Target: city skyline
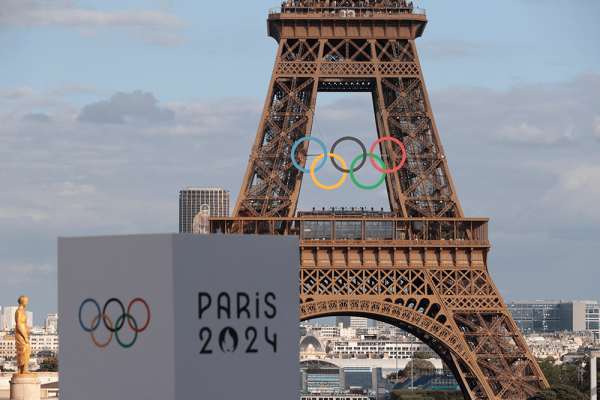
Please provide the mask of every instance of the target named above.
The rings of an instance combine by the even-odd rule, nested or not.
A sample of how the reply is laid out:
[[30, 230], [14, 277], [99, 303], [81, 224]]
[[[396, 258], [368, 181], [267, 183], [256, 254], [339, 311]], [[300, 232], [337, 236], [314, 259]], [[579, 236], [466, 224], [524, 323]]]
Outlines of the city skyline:
[[[67, 236], [177, 232], [179, 189], [191, 186], [218, 186], [228, 190], [235, 203], [259, 119], [274, 58], [275, 41], [266, 36], [264, 19], [276, 2], [235, 3], [225, 8], [182, 1], [130, 1], [124, 9], [118, 2], [54, 2], [3, 3], [7, 12], [0, 17], [4, 28], [0, 33], [0, 174], [3, 184], [0, 191], [0, 305], [13, 306], [21, 294], [30, 296], [30, 309], [39, 317], [56, 311], [56, 236]], [[436, 121], [455, 185], [466, 217], [490, 217], [490, 272], [505, 301], [541, 299], [597, 300], [594, 282], [598, 276], [596, 257], [600, 213], [593, 203], [600, 193], [600, 165], [597, 160], [600, 147], [599, 55], [592, 51], [600, 30], [596, 23], [600, 2], [583, 0], [565, 6], [556, 1], [513, 1], [493, 4], [470, 1], [456, 3], [414, 2], [427, 10], [429, 24], [417, 44]], [[330, 146], [346, 130], [369, 145], [375, 132], [369, 96], [345, 96], [320, 93], [317, 102], [315, 134]], [[299, 210], [336, 206], [387, 207], [385, 189], [366, 194], [345, 185], [333, 193], [326, 193], [307, 180], [303, 186]], [[336, 181], [335, 172], [323, 170], [323, 180]]]

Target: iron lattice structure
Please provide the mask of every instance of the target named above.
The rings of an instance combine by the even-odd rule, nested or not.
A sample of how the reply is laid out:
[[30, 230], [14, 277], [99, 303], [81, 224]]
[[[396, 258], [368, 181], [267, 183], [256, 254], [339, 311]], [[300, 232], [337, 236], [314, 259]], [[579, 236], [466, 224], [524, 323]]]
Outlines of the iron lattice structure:
[[[300, 311], [302, 320], [335, 315], [365, 316], [390, 323], [415, 335], [434, 349], [453, 371], [467, 399], [525, 399], [548, 385], [536, 361], [518, 330], [488, 272], [487, 261], [490, 247], [487, 235], [487, 219], [466, 219], [463, 215], [433, 117], [414, 40], [421, 36], [427, 23], [423, 10], [414, 9], [411, 3], [370, 2], [290, 1], [277, 10], [272, 10], [267, 21], [269, 35], [278, 41], [279, 47], [266, 102], [246, 173], [232, 218], [210, 218], [211, 233], [240, 234], [300, 235]], [[291, 162], [291, 149], [296, 140], [310, 135], [318, 91], [368, 92], [372, 94], [378, 136], [398, 138], [406, 148], [406, 163], [398, 172], [387, 174], [386, 183], [391, 211], [386, 213], [356, 212], [295, 213], [303, 175]], [[383, 140], [379, 149], [389, 170], [399, 163], [402, 156], [399, 146]], [[308, 145], [305, 140], [294, 155], [299, 166], [305, 167]]]

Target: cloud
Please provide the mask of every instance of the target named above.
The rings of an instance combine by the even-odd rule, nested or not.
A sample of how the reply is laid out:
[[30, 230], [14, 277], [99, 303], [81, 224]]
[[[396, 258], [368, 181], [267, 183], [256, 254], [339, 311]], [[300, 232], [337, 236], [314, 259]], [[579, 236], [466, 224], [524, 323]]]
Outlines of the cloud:
[[147, 32], [149, 31], [133, 28], [128, 32], [134, 37], [150, 45], [165, 47], [175, 47], [180, 45], [186, 42], [184, 38], [177, 33], [171, 33], [159, 31]]
[[597, 117], [594, 122], [593, 125], [593, 129], [596, 137], [599, 138], [600, 138], [600, 117]]
[[87, 195], [92, 195], [96, 194], [96, 190], [94, 185], [85, 185], [87, 184], [80, 185], [76, 185], [71, 182], [65, 182], [58, 185], [59, 191], [59, 195], [62, 196], [69, 197]]
[[15, 90], [5, 89], [0, 88], [0, 99], [7, 99], [12, 100], [37, 94], [37, 92], [31, 88], [27, 87], [21, 87]]
[[51, 214], [48, 212], [40, 210], [15, 207], [0, 207], [0, 219], [30, 219], [34, 221], [39, 221], [50, 218]]
[[68, 217], [70, 213], [73, 218], [76, 214], [76, 210], [85, 208], [84, 204], [96, 195], [96, 188], [91, 184], [82, 184], [78, 185], [67, 181], [68, 182], [50, 183], [42, 183], [36, 186], [23, 190], [24, 189], [17, 190], [19, 201], [12, 205], [10, 199], [5, 200], [3, 206], [0, 206], [0, 219], [7, 219], [20, 220], [25, 219], [37, 222], [59, 217]]
[[47, 115], [48, 114], [42, 113], [26, 113], [22, 118], [22, 120], [27, 121], [43, 123], [50, 122], [52, 121], [52, 118]]
[[96, 123], [124, 124], [127, 118], [144, 119], [151, 122], [162, 122], [172, 120], [174, 116], [173, 110], [157, 107], [158, 100], [150, 93], [144, 93], [139, 90], [130, 93], [126, 93], [118, 92], [112, 96], [110, 100], [88, 104], [82, 110], [77, 119], [80, 121]]
[[[441, 118], [453, 125], [463, 125], [456, 133], [462, 135], [483, 135], [499, 145], [508, 146], [519, 146], [525, 144], [545, 146], [559, 144], [565, 145], [574, 140], [592, 137], [594, 128], [590, 129], [600, 105], [600, 98], [596, 95], [600, 87], [600, 75], [592, 73], [577, 76], [569, 80], [551, 84], [521, 85], [503, 92], [495, 92], [489, 89], [473, 88], [454, 88], [435, 92], [432, 96], [433, 109], [437, 119]], [[460, 121], [464, 116], [465, 110], [470, 110], [467, 120]]]
[[[567, 168], [563, 171], [558, 172], [558, 182], [548, 190], [540, 195], [538, 199], [533, 199], [527, 211], [533, 214], [526, 219], [535, 223], [542, 229], [546, 229], [551, 235], [565, 239], [588, 241], [596, 239], [600, 222], [600, 210], [597, 206], [600, 195], [600, 162], [595, 165], [583, 165]], [[586, 159], [584, 162], [589, 163]]]
[[440, 39], [436, 40], [424, 40], [420, 45], [419, 52], [428, 57], [437, 59], [442, 58], [461, 57], [472, 57], [481, 54], [485, 50], [491, 48], [491, 46], [482, 44], [467, 42], [459, 40]]
[[[49, 28], [65, 27], [74, 28], [77, 33], [85, 37], [95, 37], [99, 33], [93, 29], [104, 28], [134, 28], [139, 32], [144, 32], [154, 38], [146, 43], [168, 47], [177, 45], [184, 40], [174, 40], [178, 33], [185, 27], [179, 17], [164, 11], [135, 9], [108, 12], [97, 10], [79, 9], [72, 1], [64, 0], [51, 0], [47, 1], [33, 0], [0, 0], [0, 25], [3, 29], [10, 28], [28, 28], [32, 27]], [[171, 39], [158, 40], [161, 35]]]
[[[493, 135], [499, 142], [512, 142], [526, 144], [536, 144], [547, 145], [556, 143], [561, 137], [561, 135], [554, 132], [545, 132], [537, 127], [529, 125], [524, 122], [522, 122], [516, 126], [506, 126], [493, 131]], [[570, 131], [566, 131], [564, 136], [567, 137], [571, 136]]]
[[67, 84], [62, 86], [54, 87], [50, 88], [50, 93], [54, 95], [65, 96], [74, 93], [96, 94], [99, 92], [93, 87], [88, 85], [74, 84]]
[[51, 264], [35, 265], [30, 263], [28, 264], [17, 266], [15, 266], [10, 269], [13, 271], [23, 272], [36, 271], [51, 271], [52, 269]]

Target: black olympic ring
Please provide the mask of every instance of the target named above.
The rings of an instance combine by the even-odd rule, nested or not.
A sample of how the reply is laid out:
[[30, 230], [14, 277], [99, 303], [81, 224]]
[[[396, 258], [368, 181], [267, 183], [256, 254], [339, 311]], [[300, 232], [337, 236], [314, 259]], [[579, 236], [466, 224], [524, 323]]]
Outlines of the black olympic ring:
[[[354, 169], [354, 173], [355, 172], [361, 169], [365, 163], [367, 158], [367, 154], [366, 149], [363, 143], [359, 139], [350, 136], [346, 136], [339, 139], [332, 145], [330, 153], [334, 153], [335, 148], [340, 142], [350, 140], [355, 142], [359, 144], [362, 150], [362, 159], [359, 165]], [[350, 170], [342, 168], [337, 164], [335, 158], [332, 157], [331, 160], [334, 167], [339, 171], [345, 173], [350, 173]]]
[[[120, 322], [120, 325], [116, 325], [114, 329], [110, 327], [107, 323], [106, 318], [102, 318], [105, 326], [109, 331], [111, 331], [115, 332], [120, 330], [124, 324], [126, 318], [122, 318]], [[102, 313], [106, 315], [106, 311], [108, 304], [114, 301], [118, 302], [122, 310], [122, 315], [126, 315], [124, 307], [122, 303], [119, 299], [115, 298], [111, 298], [106, 302], [104, 307]]]

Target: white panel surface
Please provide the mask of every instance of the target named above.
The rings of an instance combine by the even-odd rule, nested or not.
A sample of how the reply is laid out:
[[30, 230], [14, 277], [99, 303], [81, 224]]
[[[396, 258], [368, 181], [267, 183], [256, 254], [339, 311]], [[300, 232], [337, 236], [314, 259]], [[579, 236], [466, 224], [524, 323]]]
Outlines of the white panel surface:
[[[176, 399], [212, 399], [227, 398], [253, 400], [297, 398], [298, 394], [298, 347], [299, 297], [298, 292], [299, 246], [297, 237], [279, 237], [236, 235], [181, 235], [174, 240], [175, 268], [175, 312], [177, 323], [175, 332], [176, 348]], [[212, 303], [208, 307], [209, 295]]]
[[[58, 238], [60, 338], [60, 395], [63, 400], [86, 399], [188, 399], [229, 397], [255, 399], [297, 397], [298, 349], [298, 238], [291, 237], [164, 234], [75, 238]], [[94, 333], [95, 344], [89, 329], [98, 313], [94, 300], [115, 326], [123, 312], [116, 298], [122, 303], [126, 314], [132, 300], [142, 298], [150, 310], [150, 319], [142, 301], [132, 303], [129, 313], [139, 329], [148, 326], [136, 336], [128, 321], [119, 324], [118, 338], [108, 330], [103, 321], [96, 323]], [[210, 295], [211, 305], [200, 313]]]

